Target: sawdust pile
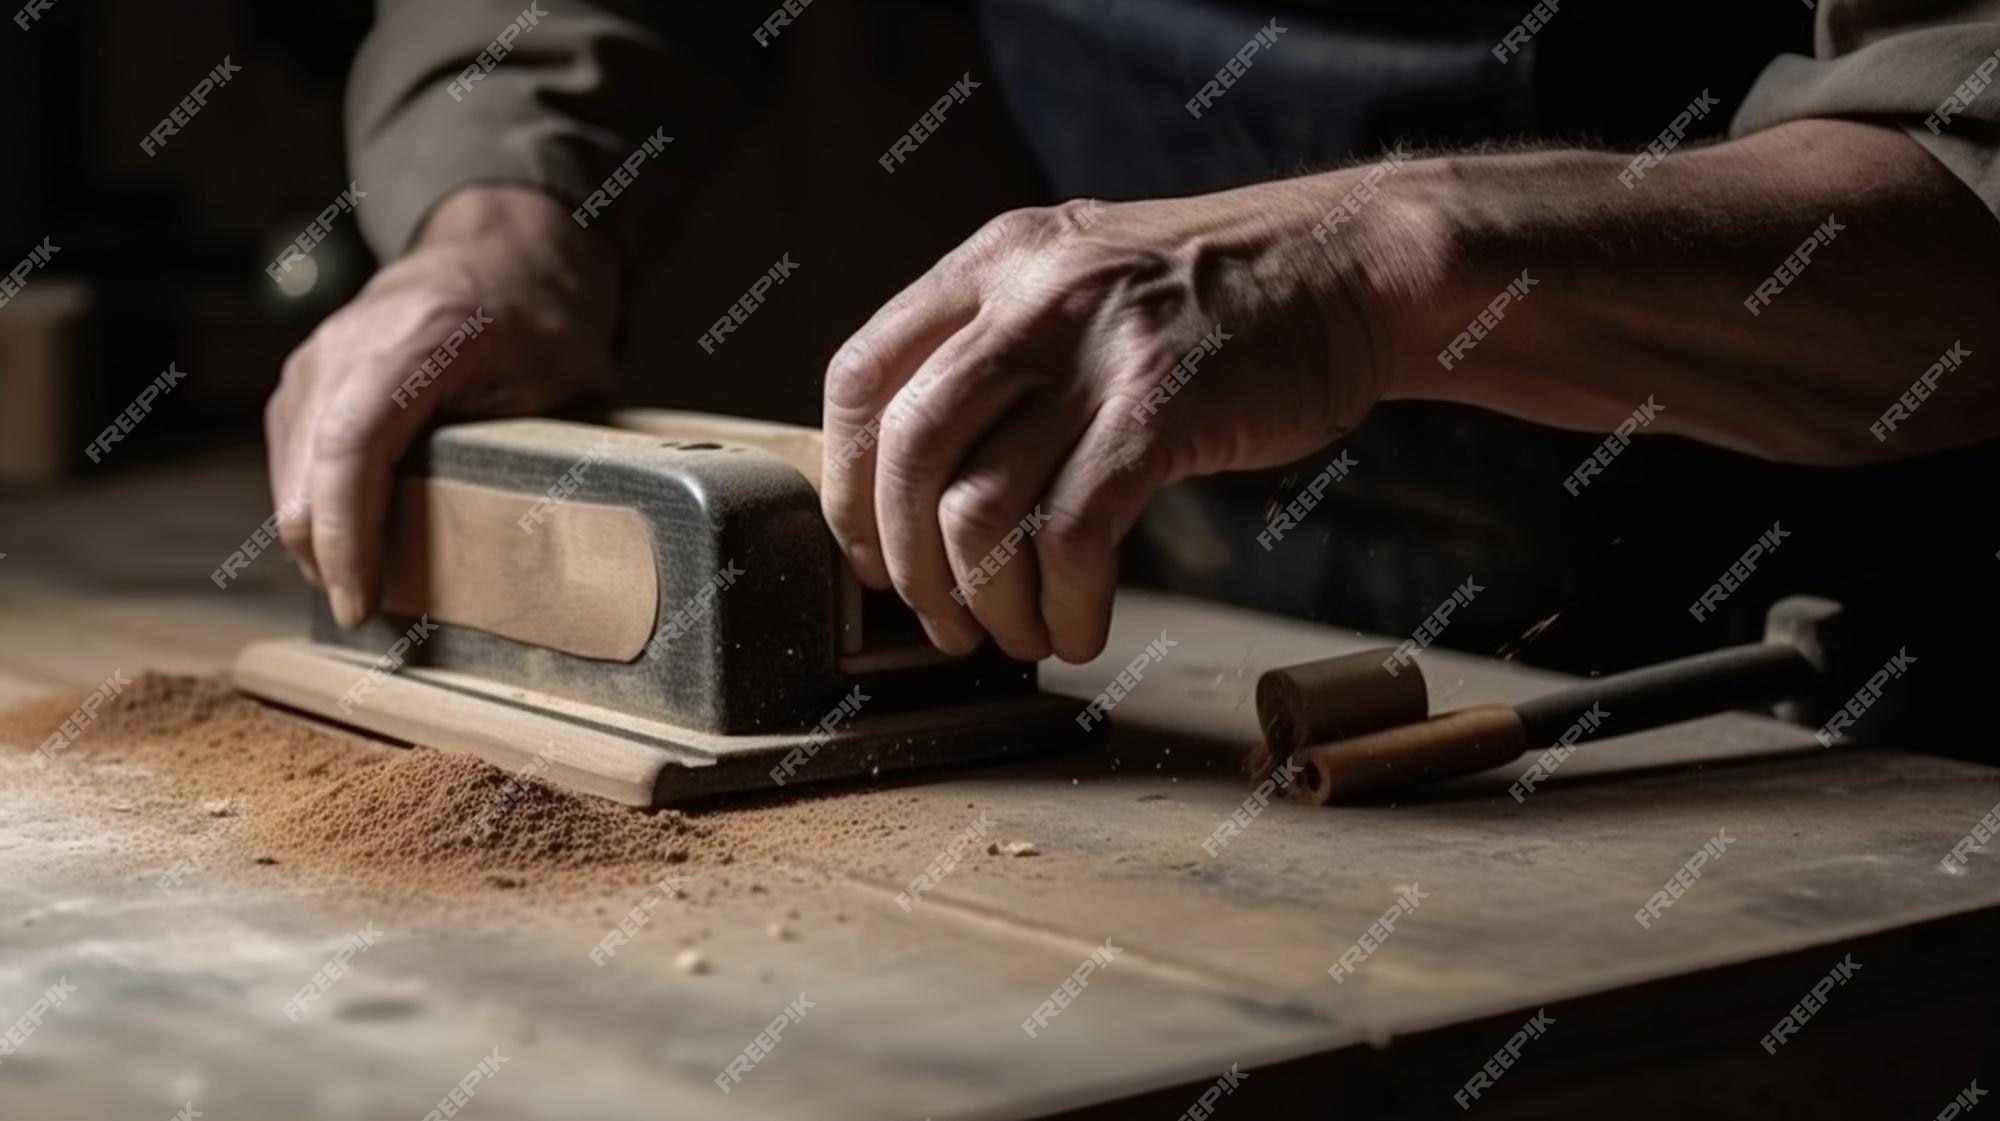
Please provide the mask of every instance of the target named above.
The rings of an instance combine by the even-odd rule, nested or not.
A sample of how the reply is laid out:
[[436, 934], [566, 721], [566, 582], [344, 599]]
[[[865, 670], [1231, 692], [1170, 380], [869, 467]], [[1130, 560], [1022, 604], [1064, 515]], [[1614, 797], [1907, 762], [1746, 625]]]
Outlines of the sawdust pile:
[[[113, 812], [137, 814], [160, 828], [135, 844], [140, 858], [170, 858], [196, 844], [207, 862], [246, 874], [332, 879], [373, 895], [447, 897], [499, 891], [528, 896], [616, 893], [655, 882], [678, 865], [732, 865], [737, 847], [725, 830], [676, 812], [642, 813], [515, 775], [468, 756], [390, 746], [306, 721], [238, 695], [223, 680], [148, 673], [137, 676], [39, 773], [39, 780]], [[31, 754], [71, 715], [81, 695], [68, 694], [0, 712], [0, 742]]]

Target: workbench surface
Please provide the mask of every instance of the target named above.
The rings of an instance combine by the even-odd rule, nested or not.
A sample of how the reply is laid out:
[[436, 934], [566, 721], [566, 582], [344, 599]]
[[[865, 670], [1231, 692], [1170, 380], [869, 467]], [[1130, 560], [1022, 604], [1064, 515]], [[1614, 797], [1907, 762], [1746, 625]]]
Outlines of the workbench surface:
[[[684, 913], [670, 905], [604, 968], [587, 960], [606, 920], [484, 921], [413, 905], [392, 911], [295, 884], [278, 891], [212, 875], [169, 897], [108, 853], [57, 842], [55, 824], [83, 811], [39, 792], [23, 752], [0, 752], [0, 1032], [61, 978], [77, 990], [0, 1068], [0, 1118], [168, 1117], [189, 1102], [209, 1118], [423, 1117], [496, 1045], [508, 1059], [462, 1110], [473, 1118], [1013, 1118], [1094, 1107], [1102, 1115], [1177, 1117], [1233, 1065], [1247, 1076], [1215, 1114], [1255, 1118], [1309, 1094], [1315, 1116], [1459, 1115], [1451, 1096], [1539, 1009], [1551, 1023], [1474, 1105], [1489, 1117], [1592, 1115], [1609, 1099], [1625, 1116], [1734, 1115], [1933, 1116], [1976, 1075], [1996, 1078], [1992, 946], [2000, 925], [2000, 855], [1976, 853], [1956, 870], [1939, 862], [2000, 799], [1995, 770], [1919, 753], [1818, 748], [1806, 730], [1734, 715], [1581, 749], [1525, 803], [1506, 793], [1517, 767], [1398, 804], [1320, 810], [1276, 801], [1213, 858], [1201, 845], [1249, 792], [1233, 761], [1256, 734], [1251, 689], [1263, 668], [1383, 643], [1355, 633], [1136, 592], [1122, 597], [1107, 654], [1093, 665], [1045, 667], [1046, 687], [1088, 698], [1161, 631], [1177, 644], [1115, 711], [1115, 737], [1086, 756], [925, 777], [894, 788], [964, 826], [985, 812], [998, 839], [1031, 839], [1040, 856], [968, 858], [907, 914], [893, 898], [958, 832], [910, 837], [906, 874], [894, 880], [830, 867], [804, 899], [746, 895]], [[301, 632], [303, 589], [275, 554], [224, 593], [207, 576], [269, 511], [259, 471], [241, 459], [136, 473], [59, 496], [0, 504], [0, 702], [101, 680], [115, 668], [215, 672], [246, 641]], [[1526, 698], [1559, 678], [1436, 648], [1422, 656], [1435, 707]], [[372, 922], [384, 937], [329, 994], [332, 1010], [291, 1024], [279, 1008], [348, 935]], [[1758, 1041], [1829, 969], [1850, 958], [1862, 968], [1774, 1055]], [[714, 1077], [803, 991], [812, 1008], [726, 1097]], [[1719, 830], [1731, 843], [1648, 929], [1633, 916]], [[1327, 969], [1414, 885], [1422, 901], [1341, 984]], [[1120, 950], [1033, 1039], [1020, 1026], [1108, 938]], [[714, 972], [690, 977], [673, 968], [678, 923], [705, 927]], [[765, 928], [791, 906], [844, 916], [775, 941]], [[1857, 1112], [1807, 1110], [1814, 1093]]]

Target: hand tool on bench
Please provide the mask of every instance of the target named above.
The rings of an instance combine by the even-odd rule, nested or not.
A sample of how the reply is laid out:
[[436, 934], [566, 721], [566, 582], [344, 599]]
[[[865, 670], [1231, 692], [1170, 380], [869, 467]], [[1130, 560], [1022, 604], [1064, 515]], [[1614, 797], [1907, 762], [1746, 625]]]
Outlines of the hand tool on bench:
[[[1767, 613], [1764, 642], [1726, 648], [1588, 681], [1515, 705], [1482, 705], [1293, 749], [1290, 754], [1302, 767], [1301, 781], [1291, 786], [1297, 798], [1319, 804], [1387, 792], [1498, 767], [1514, 761], [1530, 749], [1554, 746], [1589, 713], [1595, 723], [1590, 742], [1741, 708], [1784, 704], [1781, 715], [1813, 723], [1830, 708], [1829, 679], [1839, 674], [1845, 643], [1841, 608], [1831, 600], [1798, 595], [1777, 602]], [[1360, 701], [1365, 711], [1380, 711], [1385, 704], [1379, 693]], [[1338, 699], [1328, 694], [1315, 701], [1321, 712], [1338, 708]], [[1381, 685], [1356, 667], [1347, 680]]]
[[1423, 720], [1428, 714], [1428, 685], [1418, 663], [1393, 659], [1394, 649], [1385, 647], [1349, 653], [1267, 671], [1256, 681], [1255, 700], [1263, 740], [1248, 762], [1253, 785], [1267, 779], [1303, 748]]
[[658, 410], [622, 410], [605, 426], [534, 418], [445, 425], [430, 434], [398, 470], [387, 519], [381, 614], [361, 627], [342, 631], [316, 596], [310, 639], [253, 643], [234, 661], [233, 680], [244, 692], [396, 740], [470, 752], [506, 769], [531, 764], [551, 781], [641, 807], [886, 771], [968, 764], [1075, 746], [1089, 738], [1073, 719], [1081, 703], [1037, 691], [1036, 669], [988, 647], [956, 660], [929, 646], [913, 614], [890, 593], [865, 592], [848, 572], [819, 510], [820, 433], [814, 429]]

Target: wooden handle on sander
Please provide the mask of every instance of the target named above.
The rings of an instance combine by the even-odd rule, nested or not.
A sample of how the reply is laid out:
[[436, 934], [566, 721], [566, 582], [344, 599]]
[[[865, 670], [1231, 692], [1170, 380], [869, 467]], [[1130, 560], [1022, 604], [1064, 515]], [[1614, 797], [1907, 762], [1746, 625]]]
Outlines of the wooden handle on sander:
[[1374, 791], [1435, 781], [1501, 766], [1520, 757], [1527, 748], [1527, 731], [1516, 709], [1503, 705], [1485, 705], [1460, 710], [1415, 723], [1302, 749], [1293, 755], [1304, 767], [1303, 781], [1295, 787], [1302, 799], [1320, 805]]

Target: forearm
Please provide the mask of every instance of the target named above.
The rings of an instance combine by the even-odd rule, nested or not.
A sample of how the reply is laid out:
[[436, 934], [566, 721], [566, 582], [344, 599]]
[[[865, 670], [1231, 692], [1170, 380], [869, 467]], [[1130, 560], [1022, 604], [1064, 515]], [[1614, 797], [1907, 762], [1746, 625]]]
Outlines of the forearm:
[[540, 189], [498, 185], [479, 185], [457, 189], [433, 210], [415, 238], [416, 249], [463, 249], [468, 260], [486, 258], [497, 252], [507, 253], [518, 271], [534, 275], [554, 290], [564, 308], [575, 308], [600, 321], [593, 325], [593, 335], [608, 338], [613, 328], [622, 282], [617, 251], [603, 234], [578, 227], [562, 201]]
[[[1576, 151], [1457, 157], [1410, 163], [1391, 182], [1378, 228], [1414, 230], [1388, 267], [1387, 329], [1379, 346], [1389, 396], [1460, 401], [1565, 428], [1609, 431], [1650, 397], [1661, 409], [1648, 431], [1677, 433], [1770, 458], [1814, 464], [1861, 462], [1968, 443], [2000, 434], [2000, 346], [1981, 338], [2000, 276], [2000, 225], [1958, 181], [1897, 130], [1840, 121], [1805, 121], [1668, 158], [1628, 189], [1618, 178], [1630, 156]], [[1950, 403], [1928, 409], [1883, 442], [1869, 428], [1956, 341], [1972, 353], [1939, 384]], [[1824, 228], [1808, 262], [1796, 270], [1785, 261]], [[1523, 271], [1507, 306], [1479, 318]]]
[[679, 5], [619, 0], [573, 0], [555, 7], [518, 0], [378, 0], [378, 21], [355, 62], [347, 100], [348, 149], [355, 178], [368, 196], [360, 206], [362, 230], [385, 261], [407, 250], [435, 207], [456, 191], [498, 183], [534, 187], [563, 202], [578, 224], [606, 233], [629, 262], [653, 256], [667, 219], [693, 187], [689, 167], [698, 166], [728, 102], [702, 60], [708, 46], [679, 33]]

